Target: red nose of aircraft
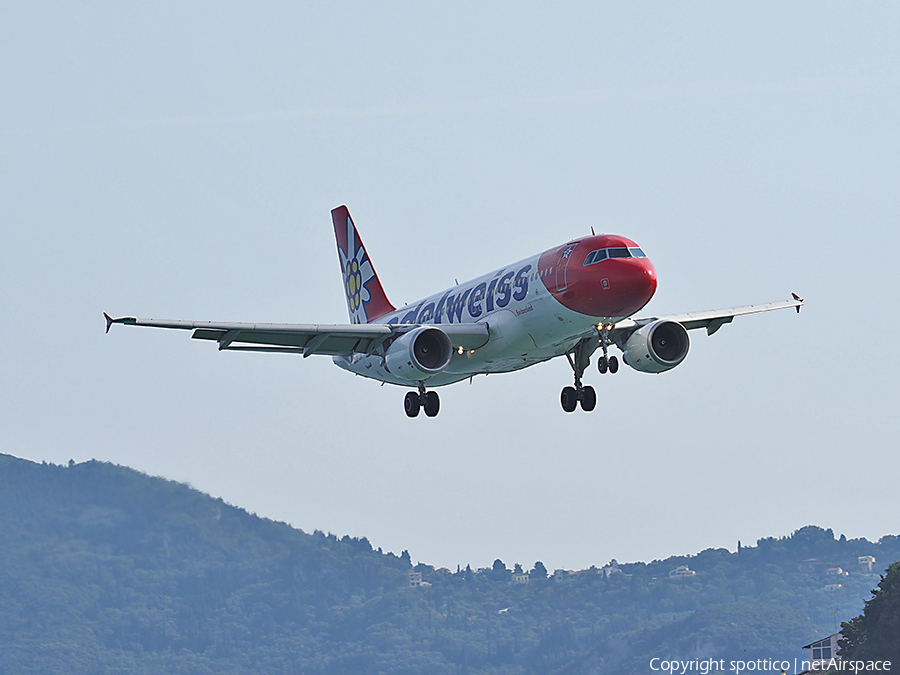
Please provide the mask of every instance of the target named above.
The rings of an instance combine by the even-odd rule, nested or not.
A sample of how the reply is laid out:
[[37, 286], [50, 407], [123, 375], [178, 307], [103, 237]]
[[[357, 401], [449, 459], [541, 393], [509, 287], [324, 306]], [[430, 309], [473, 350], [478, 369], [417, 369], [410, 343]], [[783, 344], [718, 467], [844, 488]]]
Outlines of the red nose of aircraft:
[[[547, 280], [548, 288], [559, 302], [570, 309], [589, 316], [606, 319], [626, 317], [637, 312], [648, 303], [656, 291], [657, 283], [656, 269], [636, 243], [624, 237], [613, 235], [598, 235], [563, 246], [546, 254], [548, 263], [553, 262], [556, 271]], [[544, 267], [544, 255], [540, 264]]]
[[657, 286], [657, 278], [655, 268], [650, 260], [646, 257], [607, 261], [622, 269], [616, 271], [619, 276], [619, 291], [617, 295], [616, 302], [619, 311], [613, 311], [606, 316], [628, 316], [637, 312], [646, 305], [655, 293]]

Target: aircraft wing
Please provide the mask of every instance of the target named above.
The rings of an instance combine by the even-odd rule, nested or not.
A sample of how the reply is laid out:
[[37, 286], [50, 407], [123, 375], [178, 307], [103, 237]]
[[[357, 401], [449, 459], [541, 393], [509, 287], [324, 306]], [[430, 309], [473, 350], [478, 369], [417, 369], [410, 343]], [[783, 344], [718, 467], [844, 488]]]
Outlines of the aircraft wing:
[[[107, 323], [107, 331], [115, 324], [186, 330], [193, 330], [192, 338], [215, 341], [222, 350], [301, 353], [304, 358], [314, 354], [350, 356], [355, 353], [372, 354], [383, 353], [383, 348], [396, 337], [417, 327], [412, 324], [290, 324], [270, 323], [222, 323], [198, 321], [144, 319], [131, 317], [113, 318], [104, 313]], [[438, 326], [449, 335], [454, 347], [473, 349], [483, 346], [488, 340], [488, 328], [486, 324], [453, 324]]]
[[658, 320], [671, 320], [679, 323], [689, 330], [701, 328], [707, 328], [707, 335], [712, 335], [723, 325], [731, 322], [737, 316], [790, 308], [795, 308], [799, 313], [804, 301], [798, 296], [792, 293], [792, 300], [745, 306], [656, 317], [649, 317], [623, 320], [615, 324], [613, 332], [629, 334], [640, 327]]

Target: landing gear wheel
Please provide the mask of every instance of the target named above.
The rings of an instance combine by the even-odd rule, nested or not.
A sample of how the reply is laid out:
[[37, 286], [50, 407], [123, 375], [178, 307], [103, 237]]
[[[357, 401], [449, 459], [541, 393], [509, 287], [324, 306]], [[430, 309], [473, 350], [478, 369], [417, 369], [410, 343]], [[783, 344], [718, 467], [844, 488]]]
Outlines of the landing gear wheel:
[[588, 412], [592, 411], [595, 408], [597, 400], [596, 393], [593, 387], [588, 385], [583, 388], [582, 391], [581, 406], [583, 411]]
[[415, 417], [419, 414], [420, 406], [421, 408], [419, 394], [415, 392], [408, 392], [404, 399], [404, 408], [408, 417]]
[[561, 396], [561, 404], [564, 411], [568, 413], [574, 412], [578, 403], [578, 397], [575, 387], [567, 386], [562, 389]]
[[619, 367], [619, 363], [617, 357], [613, 356], [609, 358], [608, 368], [609, 366], [609, 372], [614, 374], [618, 371]]
[[430, 391], [425, 394], [423, 408], [427, 417], [434, 417], [438, 414], [440, 407], [440, 400], [437, 392], [433, 391]]
[[606, 356], [598, 358], [598, 370], [601, 374], [605, 374], [609, 369], [609, 365], [610, 367], [609, 361]]

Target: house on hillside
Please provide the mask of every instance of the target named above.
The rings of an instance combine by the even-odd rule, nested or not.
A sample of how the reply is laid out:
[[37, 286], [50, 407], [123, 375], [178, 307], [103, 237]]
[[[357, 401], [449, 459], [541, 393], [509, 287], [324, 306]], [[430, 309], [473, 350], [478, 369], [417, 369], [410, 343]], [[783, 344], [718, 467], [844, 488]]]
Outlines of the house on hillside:
[[876, 562], [875, 556], [867, 555], [865, 556], [860, 556], [858, 559], [858, 564], [861, 572], [866, 573], [873, 573], [873, 567]]
[[682, 565], [677, 567], [673, 570], [669, 572], [669, 578], [683, 578], [692, 577], [696, 575], [695, 571], [689, 569], [688, 565]]
[[815, 558], [809, 558], [797, 564], [798, 571], [803, 572], [815, 572], [820, 565], [820, 561]]
[[430, 587], [431, 583], [422, 580], [422, 573], [420, 572], [410, 571], [408, 577], [409, 575], [409, 587], [415, 588], [424, 587]]
[[619, 568], [616, 560], [612, 559], [608, 564], [601, 568], [600, 567], [599, 573], [606, 578], [619, 574], [623, 574], [623, 571]]
[[838, 642], [843, 635], [839, 632], [803, 646], [802, 649], [807, 650], [807, 656], [802, 665], [806, 669], [797, 675], [810, 675], [828, 672], [831, 667], [836, 667], [840, 671], [840, 659]]
[[825, 573], [828, 575], [839, 576], [849, 576], [849, 573], [845, 571], [840, 567], [833, 567], [825, 569]]
[[514, 572], [511, 577], [512, 583], [517, 584], [527, 584], [529, 581], [529, 577], [528, 573], [524, 572]]

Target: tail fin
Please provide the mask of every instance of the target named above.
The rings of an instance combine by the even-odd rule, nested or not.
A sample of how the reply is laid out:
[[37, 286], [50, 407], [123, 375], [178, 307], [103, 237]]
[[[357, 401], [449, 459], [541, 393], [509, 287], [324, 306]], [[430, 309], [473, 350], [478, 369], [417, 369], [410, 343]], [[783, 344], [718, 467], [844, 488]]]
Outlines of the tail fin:
[[347, 207], [342, 205], [332, 210], [332, 215], [350, 321], [355, 324], [368, 323], [396, 309], [388, 300], [357, 231]]

